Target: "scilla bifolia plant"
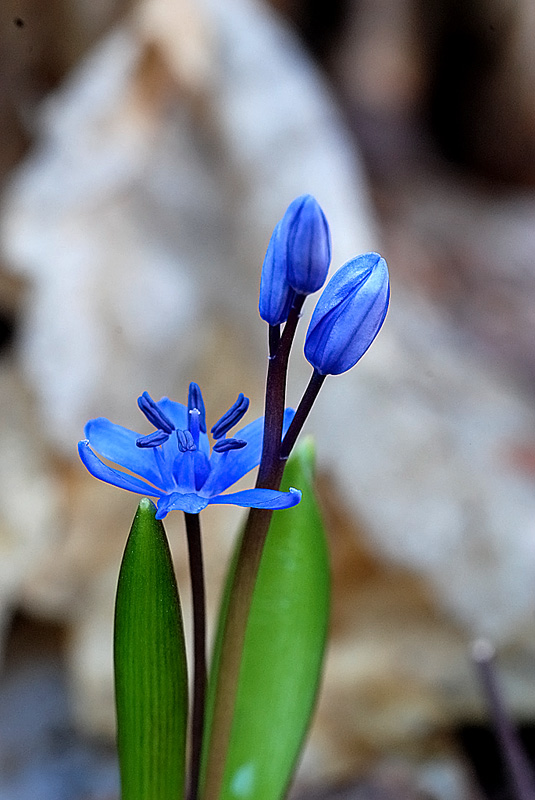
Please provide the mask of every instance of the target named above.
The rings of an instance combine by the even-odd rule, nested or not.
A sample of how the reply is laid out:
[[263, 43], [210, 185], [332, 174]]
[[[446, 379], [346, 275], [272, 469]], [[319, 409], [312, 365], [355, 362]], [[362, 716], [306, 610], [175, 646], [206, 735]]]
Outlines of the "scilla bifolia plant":
[[[385, 260], [373, 252], [356, 257], [341, 267], [324, 289], [313, 313], [306, 338], [305, 355], [314, 371], [296, 411], [285, 407], [288, 360], [304, 300], [325, 283], [331, 257], [330, 232], [322, 210], [314, 198], [307, 194], [293, 201], [272, 234], [262, 270], [259, 312], [269, 326], [269, 352], [264, 416], [231, 433], [245, 415], [250, 401], [242, 395], [210, 429], [212, 446], [208, 437], [205, 405], [199, 385], [190, 383], [186, 406], [164, 398], [155, 402], [146, 391], [138, 398], [138, 407], [155, 430], [145, 436], [100, 418], [88, 421], [78, 453], [94, 477], [146, 497], [139, 503], [121, 565], [116, 600], [114, 652], [118, 740], [122, 800], [229, 800], [233, 798], [280, 800], [287, 790], [305, 735], [317, 693], [328, 623], [329, 571], [324, 533], [312, 486], [313, 448], [308, 441], [289, 457], [324, 379], [349, 370], [367, 350], [384, 322], [389, 300], [389, 279]], [[214, 503], [239, 505], [250, 509], [229, 570], [221, 605], [209, 680], [207, 676], [204, 587], [200, 511]], [[184, 512], [193, 600], [193, 696], [188, 738], [187, 668], [179, 595], [162, 519], [174, 509]], [[228, 490], [255, 466], [259, 466], [255, 488], [233, 492]]]

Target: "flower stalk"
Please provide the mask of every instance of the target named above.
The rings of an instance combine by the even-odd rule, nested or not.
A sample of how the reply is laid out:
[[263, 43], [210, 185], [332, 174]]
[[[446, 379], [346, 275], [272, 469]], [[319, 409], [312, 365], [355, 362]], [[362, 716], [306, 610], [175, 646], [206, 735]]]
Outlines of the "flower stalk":
[[[226, 754], [231, 734], [242, 654], [250, 609], [263, 551], [272, 516], [273, 509], [250, 508], [238, 555], [225, 623], [218, 673], [203, 794], [203, 800], [217, 800], [224, 775]], [[279, 490], [285, 464], [325, 376], [318, 376], [302, 407], [299, 425], [293, 428], [292, 441], [288, 440], [283, 456], [282, 449], [283, 419], [285, 403], [288, 362], [305, 295], [297, 295], [274, 353], [271, 349], [274, 338], [271, 325], [269, 334], [270, 352], [266, 382], [263, 450], [256, 484], [257, 488]], [[291, 422], [286, 437], [292, 427]]]
[[314, 371], [298, 406], [294, 417], [282, 441], [281, 448], [281, 458], [284, 460], [288, 458], [293, 448], [324, 382], [326, 375], [322, 375]]
[[205, 588], [200, 521], [200, 515], [184, 513], [187, 538], [192, 599], [194, 672], [193, 681], [193, 696], [190, 735], [190, 747], [188, 789], [187, 800], [197, 800], [198, 793], [204, 721], [207, 677], [206, 642], [206, 613]]
[[281, 481], [284, 464], [281, 460], [280, 445], [282, 439], [288, 365], [289, 357], [305, 296], [298, 295], [295, 299], [276, 349], [269, 357], [266, 387], [262, 454], [255, 488], [270, 489], [278, 489]]
[[[269, 324], [269, 357], [266, 387], [263, 446], [256, 488], [279, 490], [285, 464], [327, 375], [343, 373], [357, 362], [373, 341], [385, 318], [389, 297], [388, 273], [384, 259], [375, 254], [367, 254], [343, 266], [326, 287], [314, 312], [307, 336], [305, 355], [315, 369], [286, 435], [282, 439], [288, 361], [302, 307], [307, 294], [319, 289], [326, 278], [330, 255], [330, 235], [323, 213], [315, 201], [305, 197], [294, 201], [275, 229], [264, 264], [260, 292], [260, 314]], [[242, 653], [255, 584], [273, 511], [251, 507], [239, 550], [225, 623], [218, 673], [205, 777], [203, 800], [218, 800], [224, 777], [226, 755], [231, 735]], [[297, 238], [304, 240], [308, 237], [309, 247], [293, 250]], [[288, 312], [289, 286], [296, 292]], [[280, 336], [280, 324], [285, 321], [284, 329]]]
[[[250, 508], [238, 555], [225, 623], [217, 681], [203, 794], [203, 800], [214, 800], [218, 798], [224, 774], [226, 754], [231, 733], [241, 660], [250, 608], [263, 550], [272, 517], [272, 510]], [[256, 488], [279, 490], [285, 463], [281, 456], [281, 448], [288, 362], [303, 302], [305, 296], [297, 296], [290, 311], [281, 337], [275, 336], [272, 325], [269, 330], [270, 355], [267, 374], [262, 458], [260, 462]]]

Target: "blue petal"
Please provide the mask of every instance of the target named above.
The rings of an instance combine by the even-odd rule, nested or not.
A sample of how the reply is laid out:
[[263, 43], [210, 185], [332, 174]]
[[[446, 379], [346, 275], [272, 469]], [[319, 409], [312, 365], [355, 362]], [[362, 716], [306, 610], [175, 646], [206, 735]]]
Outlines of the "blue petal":
[[174, 425], [175, 429], [188, 429], [188, 414], [186, 406], [171, 400], [167, 397], [162, 397], [157, 403], [158, 406]]
[[175, 492], [164, 497], [158, 501], [158, 507], [156, 515], [156, 519], [163, 519], [169, 511], [178, 510], [188, 513], [195, 514], [203, 510], [208, 504], [208, 500], [194, 493], [183, 494]]
[[[213, 453], [211, 459], [212, 471], [202, 489], [202, 493], [208, 496], [213, 496], [224, 491], [259, 464], [262, 452], [263, 432], [264, 421], [262, 416], [250, 423], [236, 433], [236, 438], [246, 441], [248, 445], [241, 449], [229, 451], [225, 453]], [[286, 432], [295, 413], [294, 409], [286, 409], [284, 414], [283, 427], [283, 434]]]
[[254, 508], [277, 509], [284, 509], [297, 505], [301, 499], [301, 491], [291, 488], [288, 493], [269, 489], [251, 489], [225, 495], [219, 495], [213, 498], [208, 502], [211, 504], [231, 504], [243, 507]]
[[135, 477], [110, 467], [100, 460], [96, 454], [92, 451], [87, 440], [78, 443], [78, 451], [81, 459], [85, 466], [92, 475], [98, 479], [120, 488], [139, 494], [143, 494], [152, 497], [164, 497], [164, 492]]
[[173, 465], [173, 475], [175, 483], [171, 490], [177, 489], [185, 494], [199, 491], [205, 482], [210, 472], [210, 467], [209, 462], [206, 456], [198, 450], [180, 452]]
[[87, 423], [84, 430], [86, 438], [94, 449], [105, 458], [156, 484], [160, 484], [160, 475], [156, 465], [153, 452], [136, 446], [136, 440], [140, 438], [140, 434], [115, 424], [104, 418], [96, 418]]
[[270, 240], [262, 268], [259, 299], [259, 313], [261, 318], [273, 326], [286, 322], [295, 295], [294, 291], [289, 284], [287, 280], [286, 251], [286, 240], [282, 233], [282, 221], [278, 221]]

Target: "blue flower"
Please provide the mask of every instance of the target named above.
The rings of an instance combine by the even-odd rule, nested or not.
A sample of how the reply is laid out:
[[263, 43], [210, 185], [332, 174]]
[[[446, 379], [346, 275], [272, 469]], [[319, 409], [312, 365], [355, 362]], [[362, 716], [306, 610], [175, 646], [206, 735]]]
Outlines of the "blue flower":
[[331, 243], [329, 227], [323, 211], [313, 196], [303, 195], [293, 200], [282, 218], [277, 224], [270, 240], [262, 268], [259, 304], [259, 315], [271, 325], [280, 325], [287, 319], [295, 294], [308, 295], [320, 289], [326, 279], [331, 258]]
[[[156, 498], [158, 505], [156, 518], [163, 519], [169, 511], [180, 510], [189, 513], [197, 513], [213, 503], [272, 509], [288, 508], [299, 503], [302, 494], [296, 489], [285, 492], [259, 488], [224, 494], [226, 490], [259, 463], [262, 451], [263, 417], [243, 427], [235, 437], [227, 438], [225, 434], [240, 421], [248, 407], [248, 399], [241, 394], [236, 402], [213, 427], [211, 432], [216, 441], [211, 451], [206, 429], [204, 403], [198, 384], [191, 383], [186, 407], [165, 397], [156, 403], [146, 391], [138, 400], [138, 406], [156, 430], [146, 437], [103, 418], [91, 419], [85, 427], [85, 439], [78, 444], [79, 455], [91, 474], [99, 479], [123, 489]], [[286, 431], [295, 412], [287, 408], [283, 425]], [[94, 451], [105, 459], [118, 465], [121, 469], [106, 464]]]
[[370, 346], [381, 328], [388, 309], [390, 290], [388, 270], [385, 260], [376, 253], [366, 253], [348, 261], [334, 274], [321, 295], [311, 318], [305, 342], [305, 356], [319, 374], [340, 374], [354, 366]]

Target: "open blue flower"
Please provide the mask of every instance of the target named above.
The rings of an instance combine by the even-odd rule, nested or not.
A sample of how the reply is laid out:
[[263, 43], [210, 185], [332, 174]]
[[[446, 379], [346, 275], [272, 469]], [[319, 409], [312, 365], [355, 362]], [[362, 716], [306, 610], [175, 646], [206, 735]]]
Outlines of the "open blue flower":
[[[262, 451], [263, 417], [253, 421], [240, 430], [235, 437], [227, 438], [227, 434], [242, 418], [250, 403], [241, 393], [234, 404], [211, 429], [215, 441], [211, 451], [207, 433], [203, 398], [199, 386], [192, 382], [189, 389], [187, 406], [172, 401], [165, 397], [156, 403], [146, 391], [138, 400], [139, 408], [156, 429], [153, 433], [143, 436], [103, 418], [91, 419], [85, 426], [85, 440], [79, 442], [78, 449], [82, 462], [94, 477], [121, 488], [158, 499], [156, 518], [163, 519], [171, 509], [196, 514], [210, 504], [230, 504], [246, 507], [277, 509], [292, 507], [300, 501], [301, 493], [293, 488], [288, 492], [257, 488], [226, 494], [222, 493], [259, 463]], [[284, 430], [288, 428], [294, 413], [290, 408], [285, 411]], [[95, 452], [123, 469], [119, 469], [105, 463]]]

